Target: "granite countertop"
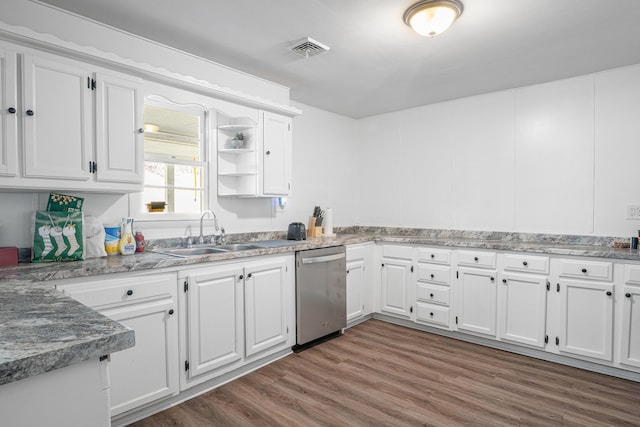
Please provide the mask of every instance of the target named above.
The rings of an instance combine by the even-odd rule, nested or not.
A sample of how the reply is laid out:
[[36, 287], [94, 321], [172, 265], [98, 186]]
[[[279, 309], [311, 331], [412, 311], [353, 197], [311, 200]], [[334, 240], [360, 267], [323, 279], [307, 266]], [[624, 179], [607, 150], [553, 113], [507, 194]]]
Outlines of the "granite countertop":
[[[53, 289], [47, 281], [105, 274], [173, 268], [241, 258], [276, 254], [331, 246], [373, 242], [434, 245], [455, 248], [470, 248], [569, 256], [597, 257], [618, 260], [640, 261], [639, 250], [615, 247], [621, 239], [569, 236], [439, 230], [425, 230], [355, 227], [331, 237], [315, 238], [278, 247], [212, 254], [180, 258], [148, 250], [132, 256], [116, 256], [62, 263], [26, 264], [15, 267], [0, 268], [0, 302], [3, 308], [0, 312], [0, 385], [128, 348], [134, 345], [134, 332]], [[275, 235], [261, 236], [265, 239], [283, 238]], [[237, 235], [234, 240], [241, 241], [247, 236]]]

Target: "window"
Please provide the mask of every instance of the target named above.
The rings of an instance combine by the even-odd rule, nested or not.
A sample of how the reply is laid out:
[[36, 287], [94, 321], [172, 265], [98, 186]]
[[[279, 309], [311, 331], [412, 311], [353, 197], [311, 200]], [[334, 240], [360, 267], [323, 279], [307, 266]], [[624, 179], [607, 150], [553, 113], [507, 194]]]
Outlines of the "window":
[[144, 144], [145, 174], [142, 201], [144, 205], [143, 210], [153, 213], [178, 213], [185, 214], [201, 212], [205, 207], [206, 155], [205, 110], [199, 107], [181, 106], [155, 100], [147, 100], [144, 112], [144, 121], [145, 125]]

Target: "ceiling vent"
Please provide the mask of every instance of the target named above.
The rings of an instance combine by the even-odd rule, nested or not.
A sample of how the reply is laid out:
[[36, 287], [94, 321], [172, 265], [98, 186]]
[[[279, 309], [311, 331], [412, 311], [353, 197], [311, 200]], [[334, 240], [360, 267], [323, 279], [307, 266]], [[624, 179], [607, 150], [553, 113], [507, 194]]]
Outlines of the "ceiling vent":
[[328, 51], [331, 48], [309, 37], [307, 37], [297, 41], [289, 47], [291, 51], [300, 55], [306, 58]]

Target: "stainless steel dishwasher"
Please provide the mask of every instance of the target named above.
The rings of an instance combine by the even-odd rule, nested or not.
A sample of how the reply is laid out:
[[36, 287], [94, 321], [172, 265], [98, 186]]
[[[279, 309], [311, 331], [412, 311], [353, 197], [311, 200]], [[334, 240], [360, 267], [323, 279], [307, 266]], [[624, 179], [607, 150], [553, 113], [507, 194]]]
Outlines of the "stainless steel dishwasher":
[[293, 350], [300, 350], [342, 333], [342, 329], [346, 327], [346, 251], [344, 246], [337, 246], [296, 252], [296, 298], [297, 344]]

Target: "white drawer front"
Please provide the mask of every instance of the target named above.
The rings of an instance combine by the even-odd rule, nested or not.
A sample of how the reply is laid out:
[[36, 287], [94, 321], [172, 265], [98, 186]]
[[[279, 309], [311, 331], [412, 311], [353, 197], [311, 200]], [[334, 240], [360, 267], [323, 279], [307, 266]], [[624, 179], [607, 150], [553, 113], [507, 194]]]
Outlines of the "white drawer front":
[[450, 308], [446, 307], [439, 306], [418, 302], [417, 305], [416, 316], [416, 320], [423, 323], [431, 324], [439, 326], [449, 327], [450, 315]]
[[428, 302], [441, 305], [449, 306], [450, 302], [450, 288], [445, 286], [436, 285], [432, 284], [418, 283], [416, 289], [416, 297], [418, 301]]
[[625, 265], [625, 283], [633, 285], [640, 285], [640, 265]]
[[410, 260], [413, 259], [413, 247], [409, 246], [396, 245], [384, 244], [382, 252], [383, 252], [383, 257], [393, 258], [408, 259]]
[[463, 250], [458, 250], [458, 264], [461, 265], [474, 267], [487, 268], [496, 268], [496, 253], [488, 252], [471, 251]]
[[422, 263], [418, 263], [417, 274], [417, 278], [419, 281], [439, 284], [448, 286], [450, 282], [450, 267], [441, 266]]
[[560, 266], [560, 275], [566, 277], [582, 278], [598, 280], [612, 281], [613, 268], [612, 263], [606, 262], [589, 261], [581, 260], [559, 260]]
[[544, 274], [549, 274], [549, 257], [535, 256], [524, 254], [505, 254], [504, 257], [506, 270]]
[[74, 299], [92, 308], [100, 307], [127, 302], [132, 302], [146, 299], [150, 299], [174, 294], [177, 287], [176, 277], [175, 274], [155, 274], [157, 275], [143, 276], [132, 278], [110, 279], [87, 283], [78, 283], [70, 285], [59, 285], [58, 288]]
[[430, 248], [417, 248], [417, 260], [420, 262], [428, 262], [440, 264], [450, 265], [451, 261], [451, 252], [450, 250]]

